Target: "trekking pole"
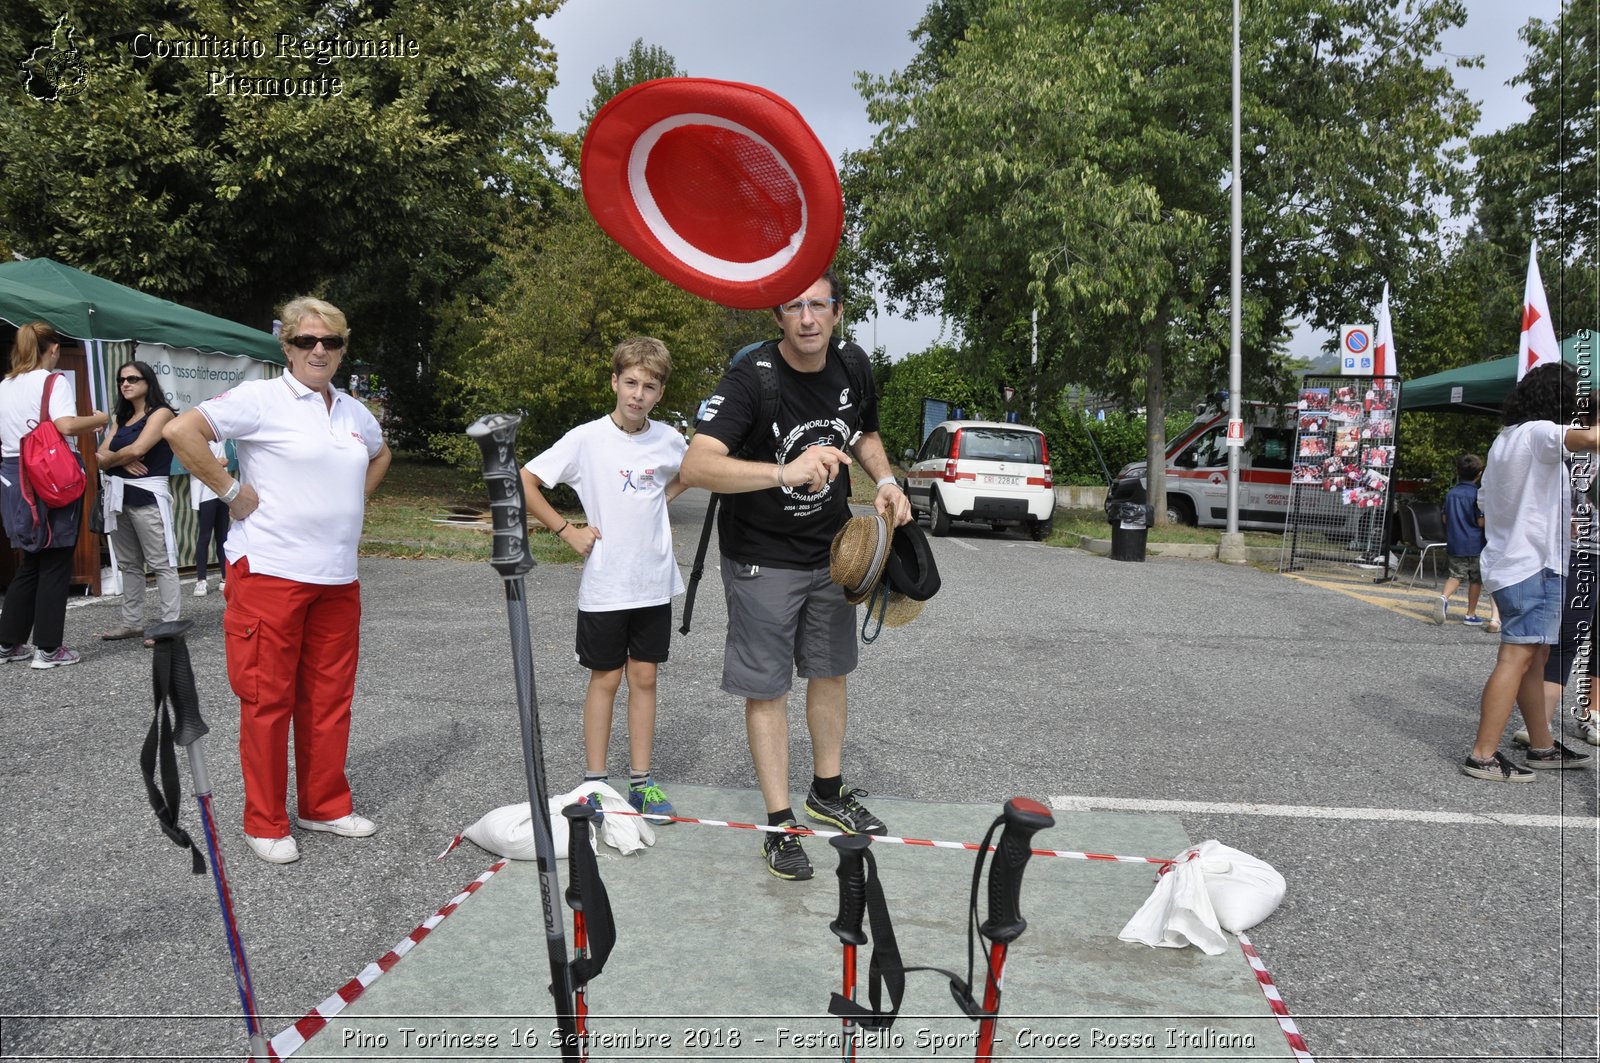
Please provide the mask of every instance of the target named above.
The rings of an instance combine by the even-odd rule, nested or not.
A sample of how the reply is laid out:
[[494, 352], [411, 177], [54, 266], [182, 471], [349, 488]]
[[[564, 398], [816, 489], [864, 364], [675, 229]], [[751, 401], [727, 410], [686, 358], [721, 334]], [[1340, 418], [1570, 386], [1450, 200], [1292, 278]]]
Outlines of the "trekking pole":
[[[152, 780], [157, 748], [161, 744], [163, 774], [167, 776], [172, 822], [163, 820], [161, 829], [181, 845], [193, 846], [186, 833], [176, 827], [176, 768], [171, 749], [173, 742], [186, 748], [195, 799], [199, 807], [211, 869], [234, 969], [236, 986], [247, 1025], [251, 1060], [266, 1063], [270, 1058], [254, 995], [253, 986], [228, 884], [222, 854], [218, 846], [211, 787], [201, 740], [210, 730], [202, 718], [190, 659], [183, 635], [194, 622], [190, 619], [153, 624], [147, 632], [154, 641], [153, 685], [157, 702], [157, 719], [150, 734], [157, 744], [147, 741], [142, 758], [148, 780]], [[158, 732], [167, 726], [163, 704], [170, 704], [176, 715], [176, 726], [161, 743]], [[154, 781], [148, 782], [155, 802]], [[195, 864], [202, 864], [196, 849]], [[196, 873], [203, 873], [203, 866], [195, 866]]]
[[1031, 853], [1031, 837], [1040, 830], [1054, 825], [1053, 815], [1045, 806], [1029, 798], [1017, 797], [1007, 801], [1003, 810], [1004, 826], [993, 856], [988, 883], [988, 918], [979, 926], [979, 933], [991, 943], [983, 1004], [984, 1017], [980, 1018], [975, 1059], [982, 1062], [990, 1059], [998, 1013], [1007, 948], [1026, 928], [1026, 922], [1020, 914], [1019, 903], [1022, 876]]
[[[852, 1003], [855, 999], [857, 968], [857, 948], [868, 940], [862, 928], [867, 898], [866, 877], [863, 856], [871, 842], [871, 836], [863, 834], [833, 836], [828, 841], [839, 853], [837, 876], [839, 880], [839, 913], [829, 927], [842, 943], [843, 963], [841, 996]], [[846, 1016], [842, 1019], [843, 1035], [840, 1058], [848, 1062], [855, 1059], [856, 1044], [851, 1032], [855, 1023]]]
[[523, 751], [536, 856], [540, 877], [543, 916], [552, 980], [550, 985], [563, 1060], [580, 1060], [574, 1010], [573, 991], [560, 904], [562, 894], [553, 843], [538, 717], [524, 574], [534, 565], [527, 543], [525, 502], [515, 460], [515, 440], [521, 418], [513, 414], [490, 414], [478, 420], [465, 431], [482, 450], [483, 472], [490, 496], [493, 537], [491, 564], [504, 580]]

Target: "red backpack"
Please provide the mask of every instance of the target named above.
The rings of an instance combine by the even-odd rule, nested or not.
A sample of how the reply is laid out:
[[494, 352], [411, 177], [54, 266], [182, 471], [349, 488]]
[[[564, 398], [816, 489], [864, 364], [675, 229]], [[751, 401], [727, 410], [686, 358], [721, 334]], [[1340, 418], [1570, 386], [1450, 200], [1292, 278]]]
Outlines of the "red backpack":
[[48, 377], [43, 390], [40, 413], [36, 427], [22, 437], [20, 451], [23, 497], [32, 505], [36, 498], [48, 508], [62, 508], [78, 500], [85, 492], [86, 478], [80, 460], [48, 416], [49, 402], [53, 386], [62, 373], [52, 373]]

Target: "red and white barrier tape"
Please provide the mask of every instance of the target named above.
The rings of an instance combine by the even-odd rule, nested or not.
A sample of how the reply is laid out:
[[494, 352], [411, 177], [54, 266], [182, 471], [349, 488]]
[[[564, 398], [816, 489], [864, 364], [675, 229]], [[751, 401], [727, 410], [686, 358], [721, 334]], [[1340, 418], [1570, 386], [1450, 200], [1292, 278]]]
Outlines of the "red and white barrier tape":
[[[655, 822], [666, 820], [676, 823], [825, 838], [843, 836], [845, 832], [801, 827], [788, 828], [750, 823], [673, 816], [645, 815], [639, 812], [606, 811], [604, 815], [627, 815]], [[1037, 856], [1109, 862], [1123, 862], [1158, 865], [1164, 869], [1175, 862], [1171, 859], [1034, 848], [1030, 852]], [[918, 847], [926, 847], [976, 851], [982, 847], [977, 843], [934, 840], [882, 835], [872, 835], [873, 844], [897, 844]], [[441, 859], [460, 845], [464, 839], [464, 834], [458, 833], [437, 859]], [[990, 845], [988, 851], [993, 852], [995, 847]]]
[[365, 989], [391, 968], [446, 918], [496, 874], [511, 862], [507, 859], [500, 859], [408, 935], [380, 959], [364, 968], [358, 975], [316, 1006], [302, 1018], [272, 1038], [268, 1046], [276, 1059], [285, 1059], [304, 1046], [307, 1041], [345, 1008], [361, 996]]
[[1259, 985], [1284, 1034], [1295, 1059], [1311, 1063], [1314, 1058], [1296, 1024], [1291, 1017], [1283, 999], [1260, 957], [1246, 933], [1240, 932], [1237, 936], [1241, 949], [1254, 972]]

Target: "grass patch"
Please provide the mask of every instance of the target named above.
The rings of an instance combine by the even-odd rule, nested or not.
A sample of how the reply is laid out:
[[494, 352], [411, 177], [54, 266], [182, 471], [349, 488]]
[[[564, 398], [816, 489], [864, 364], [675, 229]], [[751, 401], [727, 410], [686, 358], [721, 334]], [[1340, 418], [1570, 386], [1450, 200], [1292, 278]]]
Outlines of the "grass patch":
[[[416, 559], [447, 559], [488, 562], [492, 552], [492, 532], [487, 528], [453, 526], [436, 521], [454, 513], [472, 512], [488, 520], [488, 490], [481, 476], [441, 462], [411, 454], [396, 454], [383, 484], [367, 503], [359, 556]], [[533, 520], [529, 529], [530, 552], [539, 563], [581, 563], [580, 556]], [[563, 513], [564, 518], [583, 523], [583, 513]]]
[[[1054, 531], [1048, 542], [1052, 545], [1078, 547], [1080, 535], [1103, 540], [1110, 539], [1110, 525], [1102, 511], [1095, 509], [1071, 509], [1057, 506], [1054, 517]], [[1184, 525], [1168, 525], [1149, 529], [1147, 541], [1151, 543], [1174, 543], [1219, 545], [1222, 529], [1189, 527]], [[1246, 530], [1243, 534], [1246, 547], [1280, 547], [1282, 539], [1280, 534]]]

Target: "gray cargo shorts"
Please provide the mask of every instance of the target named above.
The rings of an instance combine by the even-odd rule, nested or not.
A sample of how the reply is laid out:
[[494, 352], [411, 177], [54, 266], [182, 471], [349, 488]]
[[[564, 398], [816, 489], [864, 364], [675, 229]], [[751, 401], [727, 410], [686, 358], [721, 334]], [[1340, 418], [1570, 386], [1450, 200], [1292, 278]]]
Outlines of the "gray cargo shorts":
[[724, 557], [720, 563], [728, 617], [722, 690], [752, 700], [771, 700], [789, 693], [796, 673], [805, 679], [841, 676], [854, 670], [859, 660], [855, 607], [846, 601], [843, 589], [831, 581], [829, 569], [795, 570], [740, 563]]

